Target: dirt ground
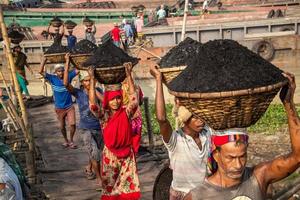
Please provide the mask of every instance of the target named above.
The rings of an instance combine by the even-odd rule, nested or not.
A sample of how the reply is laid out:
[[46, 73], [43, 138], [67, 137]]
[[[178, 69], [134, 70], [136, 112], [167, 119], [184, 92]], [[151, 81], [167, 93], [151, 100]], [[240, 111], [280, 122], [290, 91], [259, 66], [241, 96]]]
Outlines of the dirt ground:
[[[77, 133], [75, 141], [79, 146], [77, 150], [69, 149], [64, 149], [61, 145], [63, 140], [59, 130], [52, 103], [41, 107], [29, 109], [30, 119], [33, 124], [34, 133], [36, 144], [39, 148], [44, 163], [44, 167], [39, 169], [40, 175], [42, 179], [43, 190], [47, 196], [52, 200], [86, 200], [99, 199], [101, 194], [94, 189], [96, 189], [95, 182], [86, 179], [84, 173], [84, 167], [87, 162], [87, 155], [81, 144]], [[254, 165], [263, 161], [270, 160], [279, 155], [285, 154], [290, 151], [289, 137], [287, 128], [284, 128], [274, 135], [270, 135], [255, 133], [250, 133], [250, 144], [248, 150], [248, 165]], [[163, 167], [167, 160], [164, 159], [160, 161], [138, 162], [138, 171], [141, 184], [142, 200], [151, 200], [152, 196], [153, 186], [156, 176]], [[292, 180], [287, 180], [274, 185], [273, 193], [280, 189]], [[147, 143], [146, 136], [142, 142]], [[159, 141], [155, 144], [162, 144]], [[77, 122], [78, 120], [78, 112], [77, 114]]]

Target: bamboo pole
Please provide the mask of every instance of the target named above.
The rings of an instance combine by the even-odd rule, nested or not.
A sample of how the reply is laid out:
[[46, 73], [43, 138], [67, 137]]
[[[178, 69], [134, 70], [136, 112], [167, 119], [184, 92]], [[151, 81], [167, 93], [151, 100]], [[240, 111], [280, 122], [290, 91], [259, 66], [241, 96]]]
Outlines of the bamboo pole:
[[186, 25], [188, 10], [188, 0], [185, 0], [184, 15], [183, 20], [182, 31], [181, 36], [181, 40], [182, 42], [185, 38], [186, 29]]
[[5, 87], [8, 95], [11, 100], [12, 98], [12, 94], [11, 96], [10, 90], [5, 79], [3, 75], [2, 70], [0, 70], [0, 77], [3, 81]]
[[14, 61], [10, 48], [10, 44], [5, 23], [4, 24], [4, 19], [3, 15], [2, 6], [0, 6], [0, 21], [3, 38], [4, 44], [5, 42], [7, 57], [8, 55], [8, 59], [12, 74], [12, 76], [15, 88], [15, 91], [17, 94], [18, 101], [20, 105], [22, 116], [25, 126], [29, 125], [28, 124], [28, 117], [27, 115], [25, 106], [22, 95], [20, 91], [20, 86], [17, 80], [16, 73], [16, 69]]
[[35, 183], [36, 181], [36, 173], [35, 156], [35, 152], [34, 141], [32, 133], [32, 129], [29, 127], [28, 118], [25, 106], [22, 95], [20, 90], [20, 86], [17, 80], [15, 63], [11, 52], [10, 46], [10, 42], [8, 37], [6, 25], [5, 26], [2, 7], [0, 4], [0, 22], [2, 33], [3, 40], [5, 44], [6, 50], [6, 54], [8, 58], [9, 64], [11, 71], [12, 76], [16, 94], [17, 94], [18, 102], [21, 108], [22, 120], [24, 124], [25, 128], [25, 134], [24, 136], [29, 147], [29, 151], [27, 152], [26, 153], [26, 164], [28, 169], [28, 175], [30, 178], [29, 182], [31, 183]]
[[12, 113], [10, 113], [7, 107], [4, 103], [2, 99], [3, 98], [0, 98], [0, 102], [4, 110], [7, 115], [7, 116], [11, 121], [13, 125], [15, 130], [18, 130], [18, 127], [15, 120], [14, 119], [12, 115]]

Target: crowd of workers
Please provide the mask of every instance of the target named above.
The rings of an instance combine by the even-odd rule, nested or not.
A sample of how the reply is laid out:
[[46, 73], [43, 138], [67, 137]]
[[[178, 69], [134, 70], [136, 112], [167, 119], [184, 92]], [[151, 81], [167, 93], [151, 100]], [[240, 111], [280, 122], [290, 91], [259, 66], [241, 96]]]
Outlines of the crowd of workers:
[[[150, 72], [156, 81], [155, 111], [163, 141], [169, 153], [170, 167], [173, 171], [173, 178], [170, 190], [170, 200], [199, 200], [203, 199], [214, 200], [243, 198], [248, 199], [262, 200], [266, 198], [267, 189], [270, 184], [286, 177], [297, 169], [300, 163], [300, 137], [298, 133], [300, 126], [300, 121], [293, 101], [295, 90], [295, 77], [287, 72], [283, 75], [289, 80], [289, 85], [284, 87], [280, 94], [287, 116], [291, 141], [291, 152], [267, 162], [263, 162], [253, 167], [246, 167], [247, 161], [247, 150], [249, 137], [245, 129], [231, 129], [219, 131], [212, 130], [203, 120], [195, 116], [191, 112], [176, 101], [175, 105], [179, 128], [173, 129], [167, 117], [163, 89], [162, 74], [155, 66], [151, 66]], [[77, 149], [74, 139], [77, 129], [89, 157], [89, 161], [85, 167], [86, 178], [90, 180], [96, 179], [97, 189], [102, 191], [101, 199], [105, 200], [116, 199], [127, 199], [134, 200], [141, 199], [140, 185], [137, 168], [136, 158], [138, 154], [142, 130], [142, 117], [140, 107], [142, 103], [143, 95], [141, 88], [135, 84], [132, 74], [132, 63], [125, 63], [126, 75], [125, 81], [121, 84], [98, 86], [92, 66], [86, 71], [70, 70], [70, 54], [66, 54], [64, 64], [55, 64], [54, 69], [54, 74], [46, 73], [45, 68], [46, 58], [41, 65], [40, 74], [50, 83], [53, 91], [55, 111], [64, 140], [62, 144], [63, 148]], [[14, 162], [0, 153], [0, 197], [7, 197], [7, 199], [22, 199], [20, 192], [24, 181]], [[21, 52], [20, 47], [16, 46], [13, 50], [16, 58], [16, 63], [19, 83], [27, 96], [26, 85], [25, 66], [29, 68], [26, 59], [26, 55]], [[134, 41], [132, 27], [126, 20], [121, 29], [117, 23], [111, 33], [114, 44], [120, 46], [120, 33], [124, 31], [128, 45]], [[96, 27], [86, 27], [86, 39], [95, 42]], [[76, 99], [80, 118], [78, 126], [76, 126], [75, 109], [72, 96]], [[53, 35], [54, 40], [61, 40], [64, 35], [64, 26], [61, 31], [56, 31]], [[76, 37], [69, 31], [68, 44], [70, 49], [76, 42]], [[79, 74], [80, 87], [76, 87], [71, 84], [73, 79]], [[160, 17], [165, 15], [164, 11], [160, 10], [156, 13]], [[70, 133], [68, 137], [66, 126], [68, 123]], [[136, 29], [139, 33], [139, 23], [137, 19]]]

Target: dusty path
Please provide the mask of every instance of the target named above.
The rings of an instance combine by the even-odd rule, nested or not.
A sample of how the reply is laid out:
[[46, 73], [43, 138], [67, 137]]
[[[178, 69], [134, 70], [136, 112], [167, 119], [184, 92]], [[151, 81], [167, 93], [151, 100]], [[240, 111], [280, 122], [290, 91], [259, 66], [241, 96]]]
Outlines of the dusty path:
[[[84, 166], [87, 162], [87, 155], [80, 144], [77, 150], [69, 149], [63, 149], [61, 145], [63, 140], [59, 130], [58, 125], [52, 104], [46, 106], [30, 109], [29, 111], [34, 130], [36, 144], [39, 148], [46, 168], [41, 169], [41, 176], [43, 180], [43, 189], [48, 197], [52, 200], [92, 200], [100, 198], [101, 193], [96, 191], [95, 182], [87, 180], [84, 175]], [[141, 185], [142, 195], [143, 200], [152, 200], [152, 191], [155, 178], [162, 166], [162, 162], [149, 162], [138, 164]], [[78, 137], [74, 140], [78, 142]], [[79, 119], [77, 114], [77, 121]]]

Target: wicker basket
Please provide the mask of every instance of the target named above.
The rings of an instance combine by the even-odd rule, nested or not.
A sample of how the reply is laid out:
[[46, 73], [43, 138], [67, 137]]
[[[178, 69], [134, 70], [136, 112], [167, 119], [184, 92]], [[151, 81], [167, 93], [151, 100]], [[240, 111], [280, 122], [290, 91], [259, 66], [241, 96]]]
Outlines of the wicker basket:
[[159, 68], [159, 71], [162, 73], [163, 77], [163, 81], [167, 84], [169, 83], [181, 73], [186, 67], [187, 66], [180, 66], [176, 67], [164, 68]]
[[267, 109], [269, 105], [282, 86], [286, 85], [288, 81], [284, 81], [276, 84], [258, 88], [234, 91], [225, 92], [209, 93], [184, 93], [180, 92], [168, 91], [173, 95], [179, 98], [180, 104], [184, 106], [189, 110], [196, 116], [201, 118], [207, 122], [210, 126], [216, 130], [220, 130], [230, 128], [238, 128], [247, 127], [256, 123], [260, 119]]
[[65, 57], [66, 53], [58, 53], [54, 54], [44, 54], [44, 57], [48, 59], [47, 60], [51, 63], [64, 63], [65, 61]]
[[51, 21], [50, 24], [54, 27], [58, 28], [59, 27], [63, 24], [63, 21], [55, 20], [53, 21]]
[[120, 83], [124, 81], [126, 77], [125, 67], [123, 66], [118, 66], [114, 67], [98, 68], [95, 69], [95, 77], [100, 83], [105, 84], [113, 84]]
[[70, 56], [72, 64], [78, 69], [81, 70], [86, 70], [89, 68], [87, 67], [83, 67], [82, 64], [87, 61], [87, 59], [91, 56], [93, 55], [91, 54], [75, 54]]

